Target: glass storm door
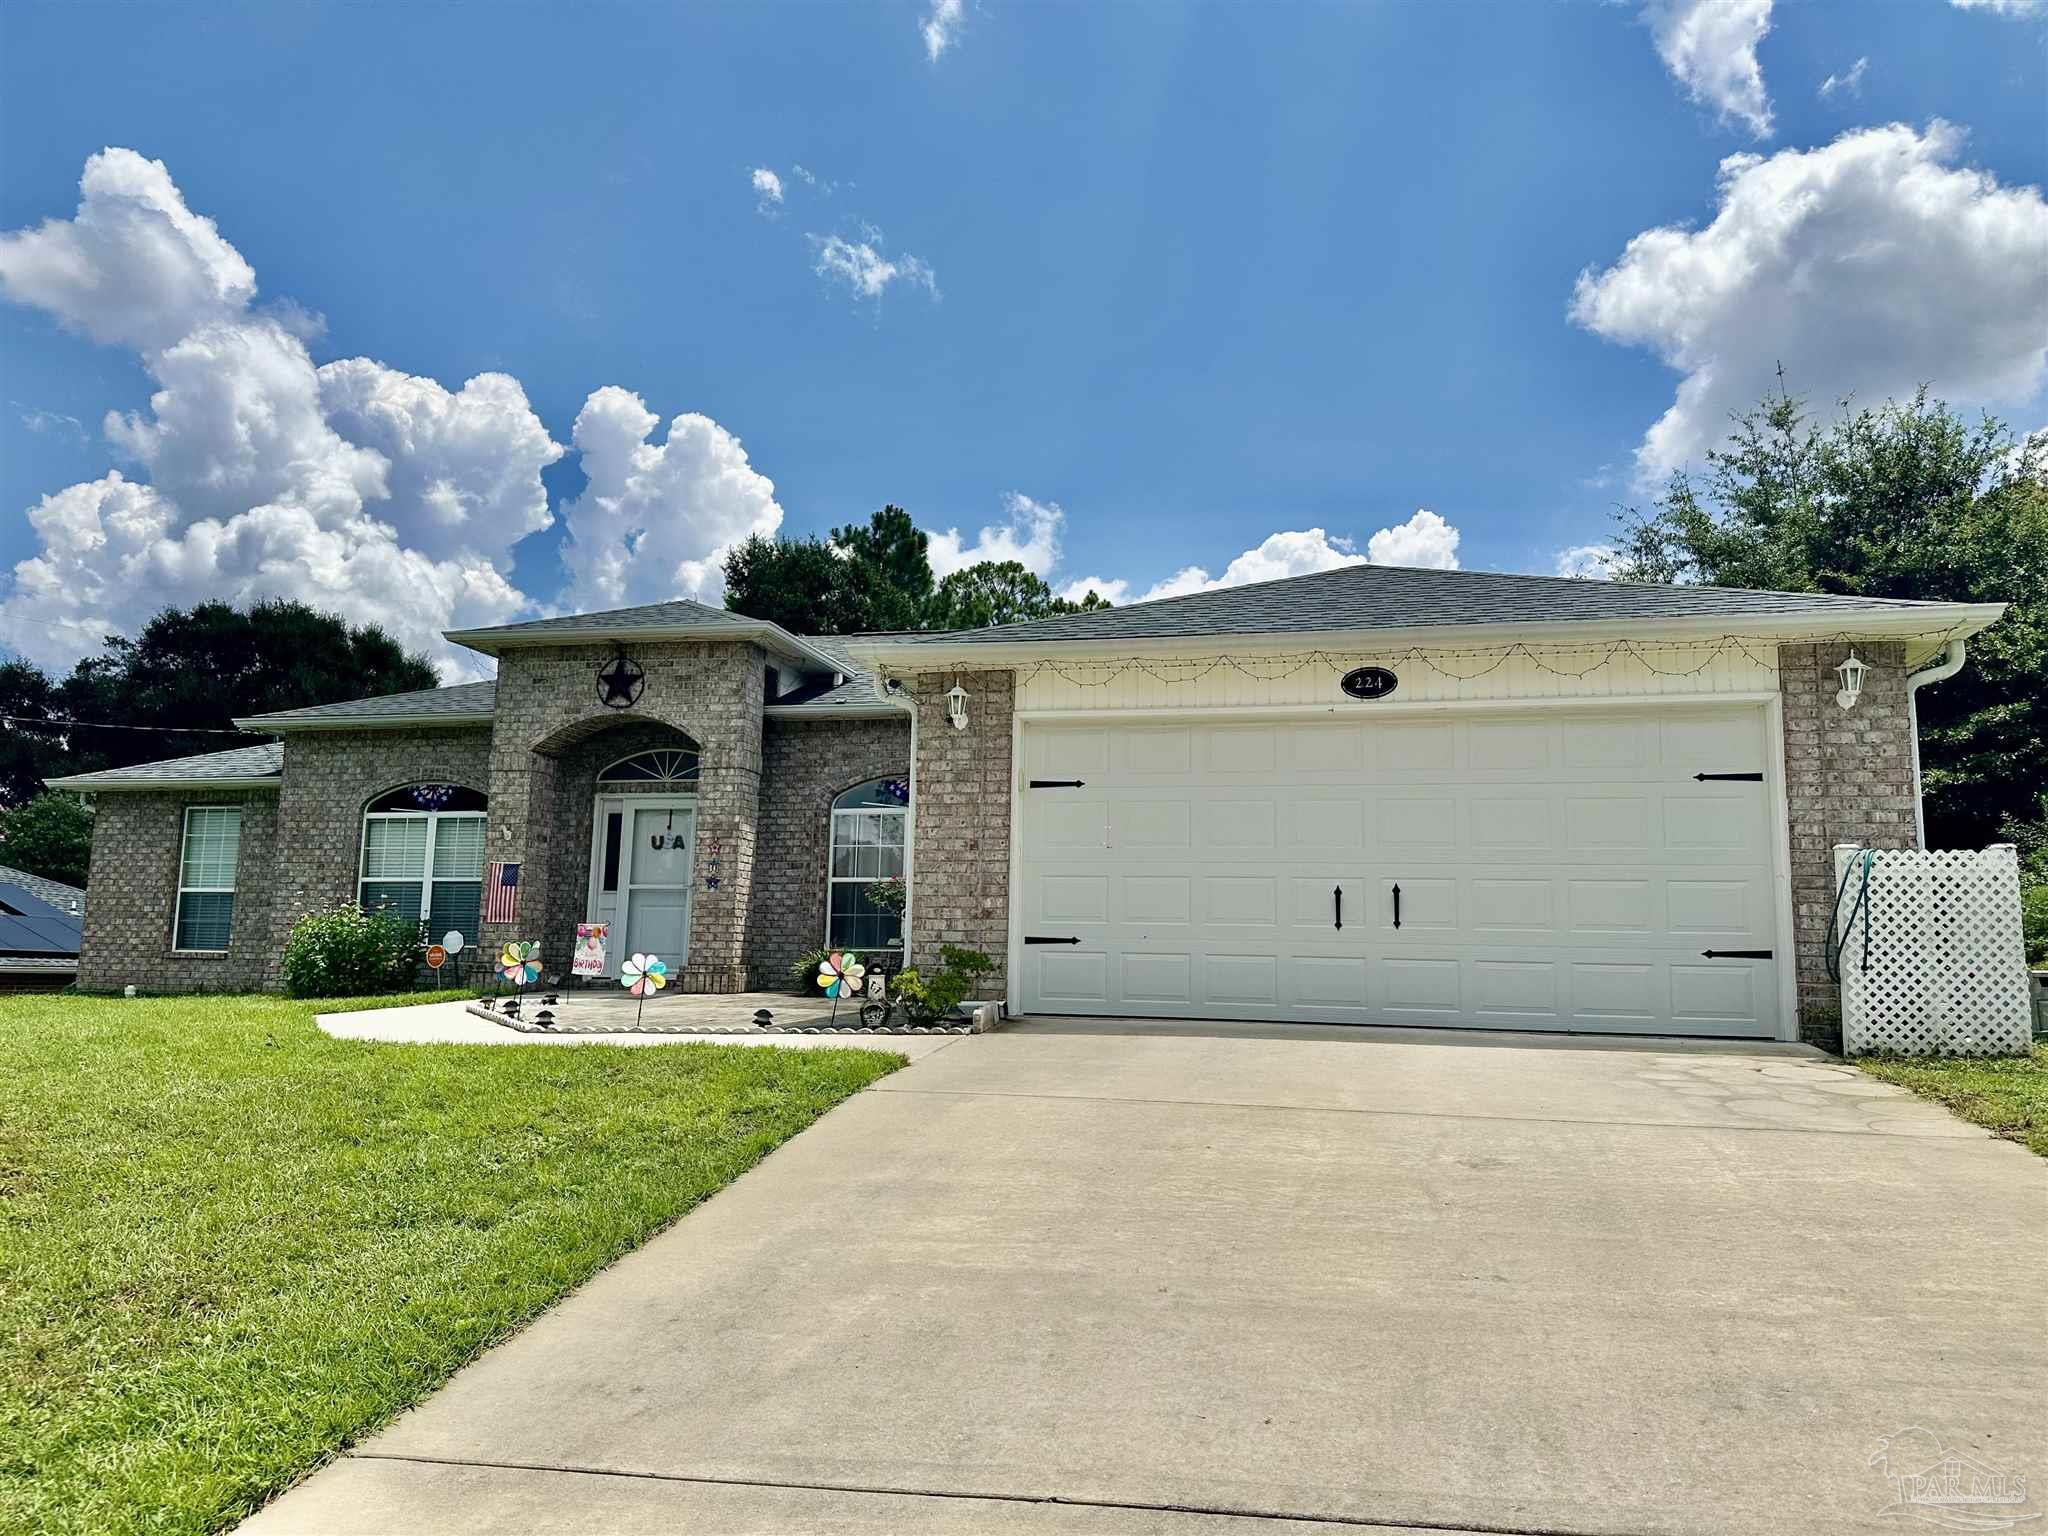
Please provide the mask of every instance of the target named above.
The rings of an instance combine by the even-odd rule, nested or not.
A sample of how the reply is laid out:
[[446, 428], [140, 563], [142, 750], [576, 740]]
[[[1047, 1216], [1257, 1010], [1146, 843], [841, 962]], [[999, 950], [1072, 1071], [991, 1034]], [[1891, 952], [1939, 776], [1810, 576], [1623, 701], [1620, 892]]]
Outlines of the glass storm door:
[[646, 804], [648, 797], [625, 798], [623, 872], [621, 897], [623, 941], [607, 956], [615, 975], [618, 958], [637, 953], [653, 953], [666, 961], [672, 976], [687, 963], [692, 870], [695, 844], [693, 806], [673, 803]]

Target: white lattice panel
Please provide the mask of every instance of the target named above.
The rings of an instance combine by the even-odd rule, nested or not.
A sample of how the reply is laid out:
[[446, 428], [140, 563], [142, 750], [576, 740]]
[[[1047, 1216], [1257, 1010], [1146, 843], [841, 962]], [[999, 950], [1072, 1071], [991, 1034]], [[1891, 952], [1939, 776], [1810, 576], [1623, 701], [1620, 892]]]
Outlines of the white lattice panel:
[[2028, 976], [2023, 947], [2017, 855], [2011, 844], [1974, 851], [1875, 851], [1870, 865], [1867, 899], [1857, 911], [1863, 849], [1836, 847], [1836, 884], [1847, 878], [1837, 920], [1842, 929], [1841, 977], [1844, 1047], [1851, 1054], [1881, 1050], [1962, 1055], [2025, 1053], [2031, 1040]]

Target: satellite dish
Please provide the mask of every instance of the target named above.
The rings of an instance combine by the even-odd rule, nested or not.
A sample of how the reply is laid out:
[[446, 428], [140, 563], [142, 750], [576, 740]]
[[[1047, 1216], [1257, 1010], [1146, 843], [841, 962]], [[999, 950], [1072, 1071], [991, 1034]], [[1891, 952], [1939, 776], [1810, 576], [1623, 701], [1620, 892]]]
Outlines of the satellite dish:
[[465, 946], [465, 937], [459, 930], [451, 930], [443, 936], [442, 945], [451, 955], [460, 953]]

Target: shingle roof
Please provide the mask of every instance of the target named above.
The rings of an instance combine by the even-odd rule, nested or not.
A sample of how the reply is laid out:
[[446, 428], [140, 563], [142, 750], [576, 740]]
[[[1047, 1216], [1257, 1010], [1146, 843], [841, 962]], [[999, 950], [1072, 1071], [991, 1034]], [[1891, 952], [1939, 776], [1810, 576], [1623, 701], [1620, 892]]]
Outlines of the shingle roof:
[[248, 717], [236, 723], [255, 728], [343, 722], [418, 721], [422, 723], [459, 722], [466, 719], [487, 718], [494, 712], [495, 681], [490, 680], [300, 708]]
[[1698, 586], [1663, 586], [1492, 572], [1446, 571], [1363, 564], [1294, 577], [1124, 606], [982, 629], [889, 637], [910, 644], [1014, 643], [1196, 637], [1490, 624], [1713, 617], [1748, 620], [1774, 615], [1948, 606], [1942, 604]]
[[678, 600], [589, 613], [564, 615], [451, 633], [474, 638], [513, 638], [533, 636], [568, 639], [578, 634], [608, 635], [622, 631], [683, 627], [757, 629], [762, 621], [687, 599]]
[[284, 749], [282, 743], [267, 743], [214, 753], [152, 762], [47, 780], [49, 787], [76, 790], [167, 788], [276, 779], [281, 775]]
[[859, 668], [847, 654], [848, 636], [805, 636], [808, 643], [835, 659], [846, 680], [840, 685], [786, 707], [794, 709], [870, 708], [888, 705], [888, 701], [876, 686], [871, 675]]
[[0, 865], [0, 886], [15, 886], [42, 901], [66, 911], [82, 908], [86, 895], [83, 889], [27, 872], [10, 866]]

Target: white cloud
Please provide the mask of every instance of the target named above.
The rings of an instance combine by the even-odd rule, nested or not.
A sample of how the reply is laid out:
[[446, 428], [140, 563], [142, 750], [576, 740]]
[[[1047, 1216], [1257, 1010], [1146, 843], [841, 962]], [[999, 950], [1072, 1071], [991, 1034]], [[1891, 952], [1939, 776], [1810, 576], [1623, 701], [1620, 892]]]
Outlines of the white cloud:
[[164, 165], [125, 148], [108, 148], [92, 156], [84, 167], [78, 211], [72, 220], [49, 219], [36, 228], [0, 234], [0, 292], [11, 301], [39, 308], [97, 341], [149, 351], [172, 344], [202, 324], [238, 317], [257, 292], [254, 271], [208, 219], [191, 212]]
[[938, 295], [934, 272], [927, 263], [908, 253], [891, 259], [881, 253], [882, 233], [868, 225], [857, 243], [840, 236], [807, 235], [815, 251], [814, 271], [828, 282], [845, 283], [858, 297], [878, 300], [891, 283], [900, 280], [914, 287], [921, 286], [936, 299]]
[[1329, 535], [1320, 527], [1306, 530], [1278, 532], [1232, 559], [1221, 576], [1212, 576], [1203, 566], [1186, 566], [1146, 591], [1140, 601], [1184, 595], [1300, 575], [1344, 566], [1368, 563], [1366, 556], [1357, 553], [1351, 540]]
[[1617, 559], [1617, 552], [1610, 546], [1599, 544], [1583, 544], [1560, 550], [1555, 557], [1554, 575], [1595, 580], [1611, 579]]
[[1951, 0], [1951, 4], [1957, 8], [1969, 10], [1985, 10], [1997, 15], [2023, 18], [2037, 15], [2048, 9], [2048, 0]]
[[146, 472], [147, 480], [119, 471], [45, 495], [27, 514], [40, 548], [16, 565], [0, 607], [0, 641], [58, 667], [168, 605], [292, 597], [387, 630], [457, 670], [441, 629], [500, 621], [532, 606], [509, 582], [514, 543], [551, 521], [540, 471], [562, 455], [512, 377], [482, 373], [457, 391], [361, 357], [315, 366], [306, 341], [319, 330], [310, 313], [288, 303], [253, 311], [254, 273], [209, 221], [191, 213], [163, 167], [124, 150], [107, 150], [87, 163], [79, 217], [0, 237], [0, 270], [8, 297], [42, 308], [88, 336], [134, 347], [157, 386], [145, 411], [107, 414], [104, 431], [115, 451]]
[[19, 420], [25, 429], [36, 434], [72, 438], [82, 442], [87, 437], [83, 424], [74, 416], [39, 408], [19, 412]]
[[1057, 503], [1041, 502], [1014, 490], [1003, 497], [1008, 523], [982, 527], [972, 545], [966, 542], [957, 528], [928, 532], [928, 561], [939, 580], [962, 568], [986, 561], [1015, 561], [1042, 578], [1058, 563], [1065, 513]]
[[1459, 531], [1430, 509], [1418, 509], [1406, 522], [1375, 532], [1368, 541], [1368, 557], [1374, 564], [1453, 570], [1460, 568], [1456, 550], [1461, 539]]
[[784, 518], [771, 481], [753, 468], [738, 438], [703, 414], [679, 414], [670, 423], [663, 443], [649, 440], [660, 420], [636, 394], [612, 385], [590, 394], [571, 433], [589, 483], [584, 493], [561, 508], [571, 536], [562, 551], [572, 579], [565, 599], [575, 607], [606, 608], [687, 596], [717, 604], [723, 593], [722, 561], [727, 550], [751, 534], [774, 535]]
[[1847, 70], [1838, 74], [1833, 72], [1823, 80], [1817, 93], [1824, 100], [1832, 99], [1838, 94], [1860, 97], [1862, 84], [1870, 62], [1868, 56], [1862, 56]]
[[931, 0], [920, 26], [920, 35], [929, 61], [934, 62], [955, 42], [964, 18], [964, 0]]
[[1991, 175], [1954, 166], [1964, 135], [1937, 119], [1922, 133], [1900, 124], [1851, 132], [1817, 150], [1731, 156], [1720, 164], [1717, 216], [1703, 229], [1662, 226], [1635, 236], [1612, 268], [1581, 272], [1569, 309], [1572, 321], [1611, 341], [1649, 348], [1684, 376], [1671, 409], [1649, 430], [1637, 454], [1640, 474], [1651, 480], [1698, 458], [1724, 432], [1730, 413], [1752, 404], [1771, 385], [1781, 359], [1796, 390], [1823, 404], [1854, 394], [1868, 402], [1902, 394], [1924, 381], [1956, 404], [2022, 403], [2034, 397], [2048, 368], [2048, 208], [2036, 188], [2004, 188]]
[[1650, 27], [1659, 56], [1693, 101], [1715, 108], [1721, 120], [1740, 119], [1757, 139], [1770, 137], [1773, 118], [1756, 49], [1770, 29], [1772, 0], [1646, 0], [1643, 14]]
[[752, 170], [750, 177], [752, 187], [757, 197], [757, 210], [766, 214], [784, 202], [784, 185], [779, 175], [771, 169], [760, 167]]
[[1071, 602], [1080, 602], [1091, 592], [1114, 605], [1121, 605], [1130, 600], [1128, 581], [1121, 579], [1109, 579], [1097, 577], [1087, 577], [1063, 582], [1055, 588], [1058, 595]]

